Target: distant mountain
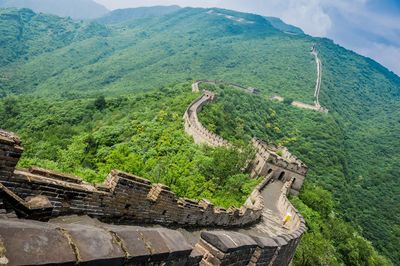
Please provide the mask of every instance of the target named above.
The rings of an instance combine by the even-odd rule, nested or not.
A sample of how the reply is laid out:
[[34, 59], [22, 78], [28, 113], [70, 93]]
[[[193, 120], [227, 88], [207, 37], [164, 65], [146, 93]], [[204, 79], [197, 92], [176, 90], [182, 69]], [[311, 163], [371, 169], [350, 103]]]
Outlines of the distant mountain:
[[304, 33], [300, 28], [284, 23], [281, 19], [274, 17], [263, 17], [271, 23], [271, 25], [277, 29], [287, 33], [298, 34], [304, 34]]
[[[171, 6], [162, 6], [144, 7], [134, 8], [120, 9], [114, 10], [110, 12], [102, 17], [96, 19], [95, 21], [102, 24], [117, 24], [129, 21], [134, 19], [156, 17], [166, 15], [182, 8], [176, 5]], [[275, 17], [264, 17], [273, 27], [281, 31], [286, 33], [297, 34], [305, 34], [300, 28], [287, 24], [280, 19]]]
[[0, 67], [21, 60], [28, 60], [32, 57], [69, 45], [73, 42], [81, 41], [93, 37], [104, 37], [108, 35], [108, 31], [106, 27], [97, 23], [83, 22], [74, 21], [70, 18], [63, 18], [51, 15], [41, 14], [37, 14], [31, 10], [26, 8], [20, 9], [10, 8], [0, 9]]
[[56, 15], [64, 17], [70, 17], [74, 19], [92, 19], [100, 17], [110, 11], [103, 6], [91, 0], [0, 0], [0, 7], [7, 7], [28, 8], [33, 10], [39, 12]]
[[136, 8], [118, 9], [112, 11], [100, 18], [96, 19], [97, 22], [104, 24], [117, 24], [134, 19], [143, 18], [155, 17], [165, 15], [176, 11], [181, 8], [178, 6], [175, 5], [171, 6], [164, 6], [142, 7]]

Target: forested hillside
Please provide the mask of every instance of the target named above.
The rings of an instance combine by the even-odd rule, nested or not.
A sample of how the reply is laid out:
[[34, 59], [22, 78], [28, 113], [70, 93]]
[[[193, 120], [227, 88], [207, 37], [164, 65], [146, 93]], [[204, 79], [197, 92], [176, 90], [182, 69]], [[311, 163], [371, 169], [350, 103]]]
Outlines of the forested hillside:
[[117, 9], [112, 11], [101, 17], [94, 20], [99, 23], [106, 24], [117, 24], [125, 22], [131, 20], [136, 19], [140, 19], [152, 17], [156, 17], [168, 14], [176, 11], [180, 9], [180, 6], [164, 6], [142, 7], [137, 8]]
[[104, 37], [108, 35], [108, 29], [100, 25], [89, 23], [75, 22], [68, 18], [62, 18], [50, 15], [39, 15], [28, 9], [16, 9], [10, 8], [8, 9], [0, 9], [0, 68], [5, 65], [19, 61], [27, 61], [33, 57], [41, 54], [50, 52], [66, 46], [74, 42], [78, 42], [95, 36]]
[[[197, 148], [183, 132], [182, 116], [186, 106], [197, 96], [190, 93], [190, 83], [196, 79], [219, 79], [259, 88], [260, 93], [256, 98], [227, 88], [210, 88], [218, 91], [220, 100], [204, 109], [203, 123], [224, 137], [243, 145], [253, 136], [286, 145], [310, 167], [306, 188], [295, 203], [304, 212], [311, 230], [304, 238], [296, 260], [299, 265], [381, 265], [386, 263], [360, 235], [367, 237], [378, 249], [395, 263], [400, 261], [398, 246], [400, 238], [399, 218], [393, 214], [400, 213], [399, 163], [400, 109], [400, 79], [377, 63], [340, 47], [325, 39], [313, 38], [300, 32], [287, 34], [288, 27], [281, 28], [260, 16], [217, 9], [210, 10], [185, 8], [163, 16], [129, 20], [108, 28], [95, 23], [83, 24], [55, 17], [35, 14], [28, 10], [2, 10], [0, 16], [1, 45], [0, 54], [9, 59], [0, 65], [0, 127], [20, 133], [27, 147], [20, 166], [34, 164], [78, 174], [91, 181], [100, 181], [111, 168], [118, 168], [171, 186], [178, 194], [195, 198], [206, 197], [221, 205], [240, 204], [255, 183], [240, 173], [238, 153], [221, 149]], [[287, 98], [312, 103], [316, 76], [316, 66], [310, 51], [315, 43], [324, 66], [320, 102], [330, 110], [329, 115], [294, 108], [284, 103], [270, 103], [269, 97], [277, 94]], [[20, 37], [20, 30], [11, 30], [26, 17], [30, 18], [23, 28], [24, 36], [38, 36], [27, 40], [15, 56], [12, 51]], [[67, 38], [51, 38], [54, 45], [47, 40], [49, 32], [68, 32]], [[39, 23], [44, 30], [37, 31], [39, 27], [28, 27], [32, 22]], [[221, 165], [216, 170], [209, 165]]]
[[92, 19], [100, 17], [108, 12], [107, 8], [92, 0], [0, 0], [0, 7], [6, 8], [7, 7], [24, 8], [28, 8], [38, 12], [66, 17], [70, 17], [74, 19]]

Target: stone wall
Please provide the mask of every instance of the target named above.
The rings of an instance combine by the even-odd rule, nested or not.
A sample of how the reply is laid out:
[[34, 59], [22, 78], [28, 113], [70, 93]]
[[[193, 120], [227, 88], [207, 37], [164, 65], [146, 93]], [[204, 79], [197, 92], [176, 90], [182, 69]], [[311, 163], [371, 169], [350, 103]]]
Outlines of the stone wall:
[[[306, 229], [304, 221], [299, 214], [298, 219], [294, 217], [288, 224], [293, 230], [286, 234], [275, 236], [248, 234], [231, 231], [203, 231], [197, 244], [191, 245], [179, 231], [165, 228], [153, 228], [138, 226], [114, 225], [95, 222], [60, 221], [51, 223], [11, 218], [4, 219], [0, 218], [0, 263], [7, 265], [74, 265], [78, 264], [93, 265], [227, 265], [271, 265], [284, 266], [289, 265], [302, 235]], [[295, 211], [288, 201], [284, 200], [291, 184], [287, 182], [281, 192], [280, 208], [286, 212], [290, 207]], [[267, 180], [258, 185], [258, 190], [268, 184]], [[0, 203], [4, 199], [0, 193]]]
[[255, 177], [258, 176], [265, 176], [273, 172], [273, 178], [283, 181], [288, 181], [293, 180], [290, 192], [296, 195], [299, 193], [308, 170], [307, 166], [296, 157], [289, 152], [285, 147], [277, 147], [273, 145], [269, 145], [261, 140], [255, 138], [252, 140], [252, 144], [256, 151], [256, 155], [251, 165], [251, 176]]
[[[29, 264], [47, 265], [51, 264], [74, 265], [78, 264], [97, 265], [277, 265], [285, 266], [290, 264], [300, 239], [306, 228], [305, 221], [287, 199], [288, 191], [295, 192], [299, 191], [308, 168], [286, 150], [280, 148], [278, 156], [277, 148], [257, 140], [253, 140], [253, 144], [257, 151], [256, 159], [252, 166], [252, 175], [266, 177], [255, 189], [241, 208], [231, 208], [227, 210], [216, 207], [206, 200], [196, 201], [177, 197], [169, 188], [161, 184], [151, 184], [148, 180], [115, 170], [109, 174], [104, 184], [96, 185], [88, 184], [78, 177], [35, 167], [27, 169], [15, 169], [23, 151], [19, 138], [11, 133], [0, 131], [0, 264], [18, 265]], [[242, 234], [226, 228], [241, 227], [258, 222], [269, 224], [267, 220], [260, 220], [264, 206], [262, 191], [274, 179], [285, 181], [277, 205], [288, 234], [272, 235], [255, 234], [245, 230]], [[228, 142], [202, 126], [197, 116], [203, 105], [215, 99], [215, 94], [206, 90], [199, 98], [190, 105], [184, 115], [186, 131], [193, 136], [196, 143], [203, 143], [213, 146], [231, 146]], [[223, 227], [226, 231], [203, 231], [199, 240], [194, 246], [190, 245], [179, 231], [162, 228], [150, 228], [122, 225], [109, 225], [114, 224], [157, 224], [176, 227], [199, 227], [206, 228]], [[87, 215], [109, 224], [65, 224], [42, 222], [57, 217], [66, 215]], [[253, 93], [254, 89], [229, 84]], [[289, 174], [280, 179], [282, 170]], [[198, 83], [192, 86], [193, 90], [198, 90]], [[214, 85], [220, 83], [211, 81]]]
[[[250, 171], [252, 177], [265, 176], [272, 172], [274, 173], [274, 178], [283, 181], [288, 181], [294, 178], [294, 181], [291, 189], [291, 193], [297, 195], [299, 192], [304, 182], [305, 176], [308, 170], [307, 166], [296, 157], [289, 152], [285, 147], [278, 147], [264, 142], [255, 138], [252, 141], [252, 145], [256, 150], [256, 154], [255, 158], [249, 167]], [[204, 144], [215, 147], [222, 146], [228, 147], [230, 146], [229, 142], [217, 135], [207, 130], [200, 122], [198, 118], [198, 114], [204, 105], [214, 100], [215, 98], [215, 94], [208, 91], [204, 91], [203, 94], [190, 104], [185, 113], [184, 116], [185, 131], [193, 137], [195, 143], [200, 144]], [[203, 83], [220, 84], [214, 81], [198, 81], [192, 85], [192, 91], [199, 91], [199, 84]]]
[[199, 86], [200, 86], [201, 83], [213, 85], [225, 85], [230, 86], [243, 91], [244, 92], [253, 94], [258, 93], [258, 89], [253, 87], [246, 87], [238, 84], [215, 80], [198, 80], [192, 84], [192, 91], [195, 92], [199, 92], [200, 90]]
[[189, 244], [179, 231], [163, 228], [150, 228], [135, 226], [123, 226], [103, 224], [57, 223], [48, 223], [26, 220], [0, 219], [0, 264], [5, 265], [134, 265], [185, 265], [189, 266], [200, 265], [275, 265], [284, 266], [289, 265], [300, 237], [293, 234], [274, 237], [249, 235], [228, 231], [202, 231], [200, 240], [193, 246]]
[[[301, 236], [306, 229], [304, 221], [287, 200], [286, 195], [291, 185], [289, 181], [284, 187], [279, 202], [280, 212], [290, 212], [294, 215], [287, 225], [292, 233], [273, 237], [248, 235], [231, 231], [204, 231], [199, 241], [194, 247], [189, 244], [180, 232], [164, 228], [148, 228], [132, 226], [101, 224], [101, 226], [84, 224], [62, 224], [42, 222], [55, 217], [73, 214], [81, 215], [85, 214], [105, 222], [121, 224], [152, 224], [156, 223], [176, 226], [235, 227], [253, 223], [259, 219], [263, 208], [263, 200], [260, 193], [271, 180], [274, 173], [270, 173], [255, 189], [241, 209], [234, 208], [227, 210], [215, 207], [205, 200], [198, 202], [186, 199], [179, 198], [166, 187], [160, 184], [151, 184], [148, 180], [118, 171], [112, 171], [104, 184], [95, 186], [89, 184], [74, 176], [34, 167], [26, 170], [14, 169], [23, 150], [17, 137], [12, 134], [0, 132], [0, 263], [12, 265], [33, 264], [53, 264], [74, 265], [78, 264], [99, 265], [266, 265], [289, 265]], [[46, 239], [45, 243], [39, 239]]]
[[99, 225], [47, 223], [24, 220], [0, 220], [0, 265], [7, 265], [126, 265], [198, 265], [202, 258], [200, 254], [194, 252], [192, 247], [178, 231], [162, 228], [150, 228], [131, 226], [119, 226], [103, 224]]
[[166, 225], [195, 226], [209, 226], [236, 227], [254, 223], [260, 218], [263, 207], [263, 201], [258, 187], [253, 191], [244, 205], [240, 208], [231, 208], [227, 210], [215, 207], [206, 200], [196, 201], [177, 197], [168, 187], [160, 184], [151, 184], [149, 180], [115, 170], [109, 174], [104, 184], [96, 186], [83, 182], [80, 178], [39, 168], [21, 169], [13, 171], [22, 151], [18, 143], [9, 138], [5, 142], [3, 137], [2, 152], [5, 159], [0, 161], [4, 166], [4, 162], [13, 162], [3, 168], [0, 178], [0, 190], [10, 202], [19, 207], [15, 211], [20, 218], [27, 218], [41, 216], [41, 220], [64, 215], [83, 214], [91, 216], [106, 222], [139, 224], [146, 223], [157, 223]]
[[211, 132], [204, 127], [200, 122], [196, 113], [200, 112], [203, 106], [215, 98], [215, 94], [208, 91], [204, 91], [202, 95], [189, 105], [184, 115], [184, 124], [186, 132], [193, 137], [195, 143], [200, 144], [206, 144], [212, 146], [229, 146], [229, 143], [218, 135]]

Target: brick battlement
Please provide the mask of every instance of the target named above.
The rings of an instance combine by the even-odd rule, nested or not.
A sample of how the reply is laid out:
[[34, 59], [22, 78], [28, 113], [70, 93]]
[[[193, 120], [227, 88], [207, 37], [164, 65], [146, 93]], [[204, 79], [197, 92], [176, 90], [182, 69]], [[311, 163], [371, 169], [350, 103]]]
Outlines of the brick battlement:
[[192, 91], [194, 92], [198, 92], [200, 91], [199, 86], [201, 84], [220, 85], [226, 85], [243, 91], [244, 92], [254, 94], [258, 93], [258, 89], [251, 87], [246, 87], [238, 84], [215, 80], [198, 80], [192, 84]]
[[189, 105], [184, 115], [185, 131], [193, 137], [195, 143], [200, 144], [205, 144], [213, 146], [229, 146], [229, 143], [221, 137], [211, 132], [204, 127], [200, 122], [198, 118], [197, 113], [201, 111], [202, 107], [209, 102], [213, 101], [215, 98], [215, 94], [209, 91], [205, 91], [202, 95]]
[[[126, 224], [158, 224], [188, 227], [200, 226], [204, 228], [223, 227], [241, 227], [258, 221], [262, 223], [267, 221], [260, 220], [264, 205], [261, 193], [272, 180], [273, 173], [269, 174], [254, 190], [241, 208], [231, 208], [227, 210], [216, 207], [206, 200], [196, 201], [177, 197], [169, 188], [161, 184], [152, 184], [148, 180], [126, 173], [114, 170], [108, 176], [103, 184], [93, 185], [85, 182], [78, 177], [35, 167], [27, 169], [14, 169], [22, 152], [19, 139], [12, 134], [1, 134], [0, 143], [0, 264], [20, 265], [29, 264], [54, 264], [73, 265], [81, 263], [123, 265], [139, 264], [144, 265], [249, 265], [289, 265], [300, 238], [306, 229], [304, 220], [286, 198], [292, 182], [287, 182], [281, 192], [278, 205], [281, 212], [290, 213], [293, 218], [286, 225], [288, 234], [274, 235], [247, 234], [230, 231], [204, 231], [195, 245], [190, 245], [179, 231], [162, 228], [149, 228], [134, 226], [113, 225], [96, 222], [58, 222], [46, 223], [48, 219], [68, 215], [87, 215], [107, 223]], [[48, 239], [39, 243], [34, 239]]]
[[[270, 146], [260, 141], [253, 140], [253, 144], [257, 151], [256, 158], [251, 164], [251, 175], [265, 178], [251, 193], [243, 206], [226, 210], [215, 206], [205, 199], [198, 201], [178, 197], [167, 186], [160, 184], [152, 184], [149, 180], [130, 174], [115, 170], [110, 173], [103, 184], [90, 184], [75, 176], [35, 167], [20, 169], [15, 168], [23, 151], [19, 138], [11, 133], [0, 131], [0, 264], [21, 265], [31, 264], [50, 265], [58, 264], [67, 265], [85, 264], [96, 265], [257, 265], [272, 265], [285, 266], [290, 264], [302, 235], [306, 230], [305, 220], [287, 199], [288, 192], [297, 193], [300, 189], [308, 168], [285, 149]], [[184, 117], [186, 131], [193, 136], [196, 142], [214, 146], [232, 146], [227, 141], [203, 127], [198, 119], [197, 114], [205, 104], [215, 99], [215, 94], [205, 90], [203, 94], [189, 106]], [[277, 179], [284, 183], [280, 193], [275, 195], [276, 211], [266, 211], [264, 204], [265, 190], [273, 188], [272, 184]], [[191, 228], [185, 234], [198, 230], [197, 241], [189, 243], [187, 236], [182, 234], [183, 228]], [[264, 233], [246, 225], [256, 224], [262, 228], [281, 228], [275, 233]], [[159, 224], [165, 226], [179, 227], [179, 230], [142, 227], [146, 224]], [[78, 215], [78, 221], [68, 222], [68, 215]], [[82, 215], [90, 216], [90, 221], [80, 221]], [[206, 231], [220, 226], [225, 231]], [[229, 228], [243, 228], [240, 234]], [[274, 219], [265, 219], [266, 215], [274, 215]], [[44, 222], [53, 218], [62, 219], [50, 222]], [[136, 224], [142, 226], [126, 226]]]
[[256, 149], [259, 153], [263, 154], [263, 158], [268, 161], [276, 165], [278, 165], [292, 171], [302, 175], [306, 174], [308, 169], [306, 165], [300, 160], [289, 152], [286, 147], [279, 147], [274, 145], [268, 144], [261, 140], [256, 138], [252, 138], [252, 144]]
[[[268, 144], [258, 138], [253, 138], [251, 142], [256, 151], [256, 156], [249, 166], [252, 177], [266, 176], [273, 171], [273, 178], [283, 181], [288, 181], [294, 178], [294, 181], [290, 191], [294, 194], [298, 194], [302, 186], [308, 170], [307, 166], [300, 160], [289, 152], [287, 148]], [[200, 122], [198, 118], [198, 113], [202, 110], [203, 106], [213, 101], [216, 97], [214, 93], [205, 90], [202, 95], [190, 104], [184, 115], [184, 119], [185, 131], [192, 136], [195, 143], [200, 144], [204, 144], [216, 147], [220, 146], [231, 147], [230, 143], [221, 137], [207, 130]], [[192, 91], [198, 92], [201, 83], [217, 85], [220, 84], [226, 84], [234, 87], [249, 93], [253, 93], [250, 89], [235, 84], [225, 83], [218, 81], [201, 80], [192, 84]]]
[[[85, 214], [106, 222], [139, 224], [146, 223], [157, 223], [166, 225], [231, 227], [247, 225], [255, 222], [260, 218], [263, 207], [263, 200], [258, 189], [254, 190], [249, 199], [241, 208], [230, 208], [226, 210], [216, 207], [205, 200], [199, 202], [178, 197], [166, 186], [159, 184], [152, 184], [147, 180], [130, 174], [115, 170], [110, 173], [103, 184], [93, 185], [85, 182], [78, 177], [35, 167], [25, 169], [13, 170], [22, 152], [16, 141], [8, 140], [6, 144], [2, 144], [2, 154], [9, 154], [10, 166], [4, 166], [0, 179], [3, 190], [7, 189], [7, 195], [14, 195], [23, 206], [28, 204], [27, 199], [39, 196], [44, 197], [51, 203], [51, 210], [43, 220], [58, 216], [75, 214], [80, 215]], [[15, 210], [19, 216], [24, 218], [28, 216], [24, 210]]]

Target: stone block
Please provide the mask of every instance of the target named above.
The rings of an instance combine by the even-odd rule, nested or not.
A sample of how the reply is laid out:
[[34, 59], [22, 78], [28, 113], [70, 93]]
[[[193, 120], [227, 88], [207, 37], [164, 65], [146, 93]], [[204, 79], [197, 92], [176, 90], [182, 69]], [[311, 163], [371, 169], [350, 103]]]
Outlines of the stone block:
[[5, 253], [4, 257], [10, 265], [75, 265], [76, 261], [76, 257], [72, 249], [64, 235], [53, 226], [49, 224], [30, 221], [0, 220], [0, 242], [3, 242], [5, 249]]
[[108, 230], [116, 235], [119, 240], [124, 247], [127, 257], [129, 263], [134, 263], [144, 262], [150, 260], [151, 254], [151, 250], [149, 245], [144, 241], [143, 236], [142, 230], [144, 230], [139, 227], [131, 226], [113, 226], [108, 228]]
[[108, 229], [115, 233], [122, 242], [128, 255], [128, 263], [136, 263], [151, 262], [153, 263], [167, 261], [184, 261], [189, 257], [192, 251], [192, 247], [188, 244], [182, 234], [177, 231], [159, 228], [149, 228], [125, 226], [113, 226]]
[[208, 243], [213, 246], [225, 253], [232, 252], [241, 249], [252, 248], [256, 248], [257, 244], [252, 238], [247, 235], [235, 232], [227, 231], [207, 231], [201, 233], [201, 238]]
[[110, 233], [97, 227], [87, 225], [75, 224], [65, 224], [60, 227], [65, 234], [76, 249], [77, 256], [80, 263], [84, 263], [86, 265], [122, 265], [125, 259], [125, 254], [119, 244], [115, 240]]
[[37, 167], [30, 167], [29, 170], [29, 172], [36, 175], [40, 175], [45, 177], [58, 179], [63, 181], [75, 183], [80, 184], [83, 182], [82, 179], [76, 176], [71, 175], [67, 174], [45, 169]]

